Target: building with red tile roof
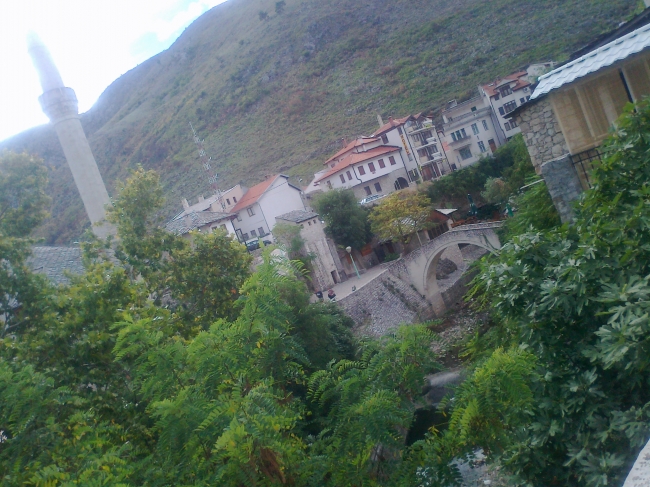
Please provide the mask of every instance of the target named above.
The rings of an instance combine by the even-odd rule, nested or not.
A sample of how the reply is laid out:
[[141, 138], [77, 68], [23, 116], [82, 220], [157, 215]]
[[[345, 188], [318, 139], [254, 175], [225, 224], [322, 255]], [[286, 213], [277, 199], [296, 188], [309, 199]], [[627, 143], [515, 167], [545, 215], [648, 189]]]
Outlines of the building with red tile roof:
[[491, 107], [495, 115], [498, 122], [498, 127], [504, 140], [508, 140], [513, 136], [521, 132], [515, 122], [506, 118], [508, 114], [527, 101], [533, 93], [528, 71], [522, 70], [497, 79], [490, 83], [484, 84], [479, 86], [479, 93], [483, 98], [486, 105]]

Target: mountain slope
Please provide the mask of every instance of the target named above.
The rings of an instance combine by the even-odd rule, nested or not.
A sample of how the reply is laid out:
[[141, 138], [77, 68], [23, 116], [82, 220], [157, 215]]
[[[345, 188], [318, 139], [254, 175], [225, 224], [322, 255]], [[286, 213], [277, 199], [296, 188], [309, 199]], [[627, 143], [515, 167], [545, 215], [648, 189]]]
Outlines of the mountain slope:
[[[144, 62], [112, 83], [82, 120], [101, 171], [112, 194], [116, 179], [124, 179], [136, 163], [160, 171], [169, 198], [162, 218], [180, 209], [180, 199], [211, 191], [198, 162], [188, 123], [192, 121], [216, 164], [223, 189], [241, 181], [250, 186], [271, 173], [283, 172], [306, 182], [327, 156], [339, 148], [342, 137], [371, 132], [376, 126], [376, 113], [398, 116], [434, 108], [450, 99], [466, 97], [478, 84], [538, 60], [561, 59], [599, 33], [613, 28], [632, 14], [638, 6], [637, 0], [540, 0], [533, 2], [517, 0], [391, 0], [287, 0], [283, 13], [275, 12], [276, 0], [230, 0], [199, 17], [168, 50]], [[78, 238], [87, 219], [52, 128], [46, 126], [32, 129], [0, 143], [0, 147], [40, 153], [52, 167], [50, 190], [53, 200], [52, 217], [38, 232], [50, 243], [65, 243]], [[260, 11], [268, 12], [268, 20], [261, 20]]]

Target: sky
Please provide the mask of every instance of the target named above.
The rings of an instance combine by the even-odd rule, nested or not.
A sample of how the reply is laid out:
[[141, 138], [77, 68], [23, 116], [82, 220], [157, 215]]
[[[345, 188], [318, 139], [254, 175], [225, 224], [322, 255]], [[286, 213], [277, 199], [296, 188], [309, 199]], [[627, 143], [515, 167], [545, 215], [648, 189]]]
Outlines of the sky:
[[27, 51], [27, 34], [33, 31], [41, 38], [50, 51], [66, 85], [74, 89], [78, 98], [80, 112], [87, 111], [111, 82], [127, 71], [170, 46], [188, 25], [206, 11], [225, 0], [0, 0], [0, 141], [29, 128], [49, 122], [39, 106], [38, 98], [42, 92], [37, 75]]

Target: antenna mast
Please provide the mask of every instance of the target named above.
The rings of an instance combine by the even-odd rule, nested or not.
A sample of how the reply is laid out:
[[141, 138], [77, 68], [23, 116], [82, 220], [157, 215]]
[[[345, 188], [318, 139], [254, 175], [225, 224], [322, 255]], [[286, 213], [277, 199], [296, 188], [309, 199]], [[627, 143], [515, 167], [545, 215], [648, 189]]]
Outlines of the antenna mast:
[[220, 206], [225, 211], [226, 207], [223, 201], [222, 195], [218, 185], [218, 174], [213, 172], [211, 166], [211, 158], [206, 154], [203, 143], [204, 141], [199, 138], [191, 122], [189, 124], [193, 134], [193, 138], [198, 150], [199, 155], [199, 159], [208, 176], [208, 182], [215, 193], [217, 195]]

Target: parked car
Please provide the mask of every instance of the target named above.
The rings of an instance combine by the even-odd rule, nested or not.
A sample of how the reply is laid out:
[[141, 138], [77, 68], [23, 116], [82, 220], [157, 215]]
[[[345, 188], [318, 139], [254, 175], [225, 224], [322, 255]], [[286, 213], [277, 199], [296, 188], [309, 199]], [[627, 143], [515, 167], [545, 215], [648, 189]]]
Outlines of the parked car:
[[260, 248], [260, 244], [258, 239], [252, 239], [245, 242], [246, 247], [249, 252], [253, 251]]
[[359, 205], [364, 205], [373, 202], [375, 202], [380, 199], [388, 195], [384, 195], [376, 194], [367, 197], [359, 201]]

